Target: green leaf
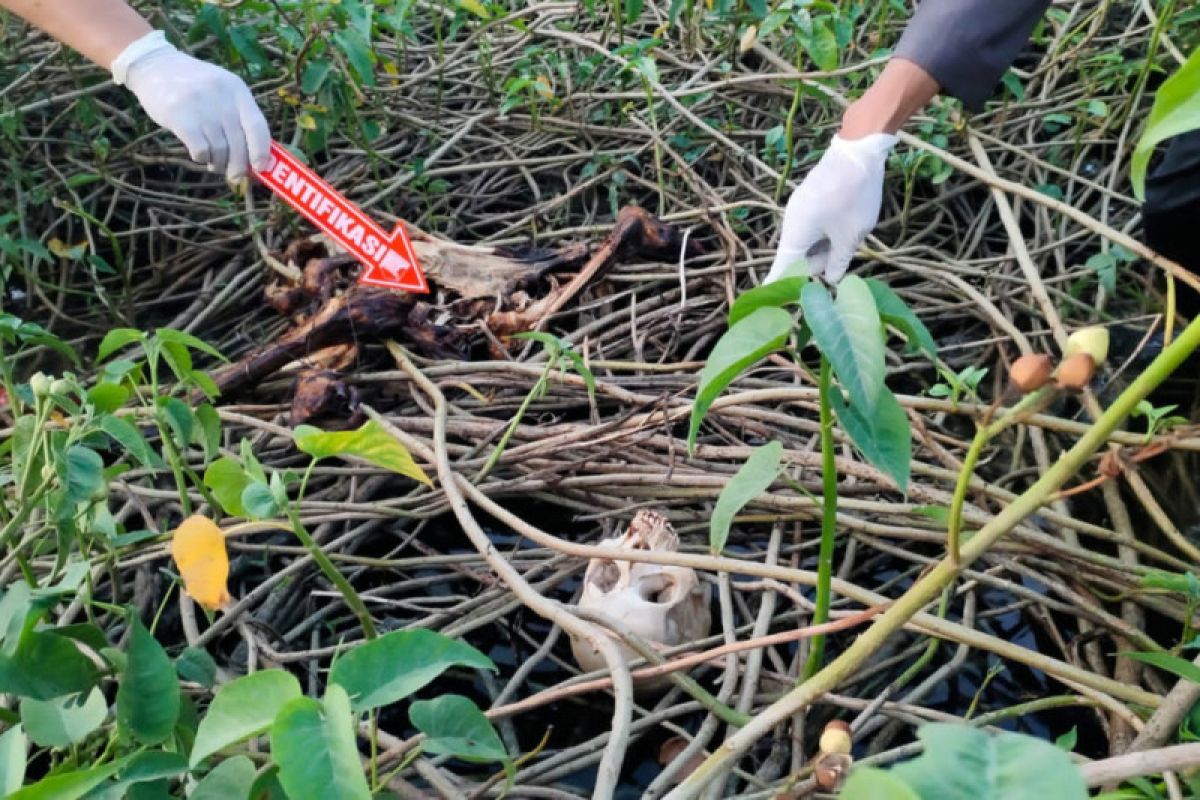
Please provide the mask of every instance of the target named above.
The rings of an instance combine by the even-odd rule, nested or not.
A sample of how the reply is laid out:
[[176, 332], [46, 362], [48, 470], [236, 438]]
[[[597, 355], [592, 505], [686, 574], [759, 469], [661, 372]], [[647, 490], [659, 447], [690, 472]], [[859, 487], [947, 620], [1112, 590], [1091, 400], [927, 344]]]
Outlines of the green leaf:
[[490, 659], [472, 646], [426, 629], [415, 629], [392, 632], [361, 644], [342, 655], [333, 663], [328, 676], [329, 683], [341, 686], [348, 693], [355, 711], [360, 712], [397, 702], [424, 687], [453, 665], [495, 671], [496, 667]]
[[204, 485], [210, 489], [214, 497], [227, 515], [246, 518], [247, 512], [242, 501], [243, 493], [251, 481], [237, 459], [227, 456], [223, 456], [210, 464], [206, 470], [203, 479]]
[[697, 395], [693, 405], [688, 436], [689, 452], [693, 449], [700, 424], [717, 396], [748, 367], [773, 352], [783, 347], [793, 326], [792, 315], [780, 308], [764, 307], [754, 311], [731, 326], [716, 344], [699, 376]]
[[245, 512], [244, 516], [250, 519], [263, 519], [273, 517], [280, 511], [280, 507], [277, 503], [269, 484], [254, 481], [245, 486], [241, 496], [241, 502]]
[[189, 796], [189, 800], [230, 800], [234, 798], [246, 798], [250, 796], [250, 791], [255, 779], [256, 770], [252, 761], [244, 755], [238, 755], [221, 762], [198, 782]]
[[64, 695], [89, 691], [95, 683], [96, 669], [91, 660], [81, 652], [73, 641], [50, 631], [27, 631], [20, 636], [19, 642], [13, 654], [0, 654], [0, 693], [11, 693], [19, 696], [47, 700]]
[[923, 351], [932, 359], [936, 359], [937, 353], [936, 343], [925, 325], [899, 296], [887, 284], [875, 279], [867, 279], [865, 282], [871, 291], [879, 314], [883, 322], [899, 330], [905, 337], [912, 351]]
[[332, 71], [333, 65], [329, 60], [316, 58], [308, 60], [305, 64], [301, 79], [300, 88], [303, 94], [312, 95], [319, 91]]
[[87, 401], [95, 407], [97, 411], [107, 414], [110, 414], [123, 406], [128, 400], [131, 394], [129, 389], [117, 383], [106, 382], [98, 384], [87, 391]]
[[163, 342], [176, 344], [205, 353], [224, 362], [228, 362], [227, 358], [218, 350], [192, 334], [171, 328], [158, 328], [155, 332], [156, 337]]
[[[181, 754], [168, 751], [155, 750], [140, 752], [129, 758], [127, 765], [117, 772], [114, 779], [88, 795], [88, 800], [137, 800], [142, 797], [151, 797], [169, 800], [170, 795], [164, 792], [155, 791], [158, 786], [143, 786], [178, 776], [187, 770], [187, 762]], [[142, 795], [135, 788], [140, 784], [148, 791]]]
[[153, 468], [163, 465], [161, 459], [150, 447], [148, 443], [137, 429], [124, 418], [108, 415], [100, 417], [100, 427], [105, 433], [134, 457], [140, 465]]
[[825, 20], [821, 19], [814, 23], [811, 35], [799, 39], [802, 45], [818, 69], [825, 71], [832, 71], [838, 68], [839, 50], [835, 35]]
[[780, 442], [773, 441], [754, 450], [721, 492], [710, 520], [710, 548], [713, 554], [719, 555], [724, 548], [734, 517], [745, 505], [768, 489], [779, 474], [783, 447]]
[[374, 59], [369, 43], [355, 30], [347, 28], [333, 32], [332, 41], [345, 56], [350, 65], [363, 85], [368, 86], [375, 86], [374, 67]]
[[1154, 666], [1187, 680], [1200, 684], [1200, 667], [1185, 659], [1165, 653], [1147, 652], [1136, 652], [1126, 651], [1120, 655]]
[[802, 306], [806, 322], [812, 330], [814, 339], [824, 355], [828, 358], [839, 381], [850, 394], [851, 402], [863, 415], [873, 414], [884, 383], [885, 374], [884, 347], [881, 332], [881, 323], [872, 293], [865, 281], [854, 275], [848, 275], [839, 283], [836, 301], [832, 300], [825, 286], [817, 282], [806, 284], [802, 294]]
[[120, 727], [132, 734], [137, 741], [149, 745], [161, 743], [171, 735], [179, 715], [180, 706], [178, 682], [173, 664], [162, 647], [136, 617], [132, 620], [132, 630], [127, 655], [128, 659], [117, 694], [117, 716]]
[[1159, 87], [1144, 131], [1135, 148], [1131, 162], [1131, 179], [1137, 199], [1144, 200], [1145, 178], [1148, 164], [1156, 146], [1164, 140], [1200, 127], [1200, 48], [1198, 48], [1176, 72]]
[[1055, 746], [1067, 752], [1073, 751], [1077, 743], [1078, 737], [1077, 727], [1073, 726], [1070, 730], [1055, 739]]
[[64, 748], [82, 741], [103, 722], [109, 710], [103, 694], [98, 688], [93, 688], [85, 697], [81, 695], [71, 695], [50, 700], [39, 700], [32, 698], [22, 698], [20, 705], [21, 720], [30, 741], [41, 747]]
[[24, 781], [27, 760], [28, 740], [20, 724], [10, 728], [0, 735], [0, 796], [9, 797], [18, 790]]
[[420, 700], [412, 703], [409, 714], [411, 723], [428, 738], [421, 744], [424, 752], [440, 755], [449, 755], [471, 762], [508, 761], [508, 755], [501, 740], [488, 719], [470, 699], [457, 695], [443, 695], [433, 700]]
[[1108, 294], [1115, 293], [1117, 265], [1117, 258], [1112, 252], [1099, 252], [1086, 259], [1085, 266], [1097, 274], [1098, 281]]
[[290, 800], [368, 800], [371, 796], [360, 761], [355, 736], [355, 728], [349, 698], [340, 686], [333, 684], [328, 687], [323, 703], [304, 696], [293, 700], [282, 709], [271, 728], [270, 738], [272, 759], [279, 767], [278, 778]]
[[211, 404], [205, 403], [198, 406], [195, 410], [195, 418], [199, 425], [193, 436], [193, 442], [203, 448], [206, 458], [211, 458], [216, 455], [219, 450], [221, 441], [221, 424], [219, 414]]
[[752, 288], [738, 296], [731, 307], [727, 324], [731, 327], [757, 309], [765, 307], [781, 307], [799, 304], [802, 290], [809, 280], [806, 276], [783, 277], [771, 283]]
[[85, 502], [101, 492], [105, 486], [103, 474], [104, 464], [98, 453], [84, 446], [74, 445], [66, 451], [66, 500], [72, 504]]
[[846, 782], [838, 796], [840, 800], [923, 800], [906, 783], [892, 772], [865, 766], [859, 766], [852, 769]]
[[107, 333], [101, 342], [97, 354], [97, 360], [102, 361], [115, 352], [132, 343], [142, 341], [143, 334], [139, 330], [131, 328], [114, 328]]
[[1041, 800], [1086, 800], [1088, 793], [1082, 777], [1069, 755], [1049, 742], [1026, 735], [1006, 732], [993, 735], [969, 726], [937, 723], [923, 726], [917, 736], [924, 744], [924, 752], [918, 758], [895, 766], [892, 772], [914, 790], [921, 800]]
[[293, 433], [297, 447], [302, 451], [318, 459], [334, 456], [354, 456], [365, 460], [375, 465], [414, 479], [432, 487], [432, 481], [414, 460], [408, 450], [379, 424], [375, 420], [371, 420], [355, 431], [326, 432], [312, 426], [302, 425], [295, 428]]
[[192, 440], [194, 417], [191, 407], [178, 398], [172, 397], [160, 397], [155, 401], [161, 413], [162, 418], [174, 434], [178, 448], [182, 450], [186, 449]]
[[194, 767], [213, 753], [267, 731], [281, 709], [291, 701], [302, 696], [301, 688], [295, 676], [281, 670], [274, 669], [256, 672], [234, 680], [219, 689], [199, 725], [189, 759], [190, 766]]
[[247, 24], [232, 27], [228, 29], [230, 41], [238, 53], [248, 64], [261, 71], [270, 71], [272, 63], [267, 53], [258, 40], [259, 36], [257, 28], [253, 25]]
[[125, 764], [126, 758], [120, 760], [82, 770], [56, 774], [45, 778], [10, 795], [6, 796], [6, 800], [78, 800], [118, 771]]
[[216, 672], [216, 664], [212, 657], [202, 648], [189, 646], [178, 656], [175, 662], [175, 669], [180, 678], [197, 683], [210, 689], [215, 684]]
[[830, 403], [841, 425], [867, 460], [894, 480], [902, 493], [906, 495], [911, 472], [911, 428], [907, 416], [892, 392], [885, 388], [878, 396], [875, 409], [872, 413], [864, 414], [843, 399], [836, 387], [830, 394]]

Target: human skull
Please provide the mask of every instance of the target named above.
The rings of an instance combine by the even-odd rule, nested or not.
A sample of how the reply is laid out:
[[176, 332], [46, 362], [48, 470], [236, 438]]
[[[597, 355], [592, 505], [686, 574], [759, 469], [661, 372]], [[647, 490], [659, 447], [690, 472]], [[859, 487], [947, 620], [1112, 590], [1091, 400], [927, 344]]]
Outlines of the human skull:
[[[668, 520], [658, 512], [643, 510], [638, 512], [623, 535], [601, 541], [598, 546], [614, 550], [613, 558], [592, 558], [586, 570], [579, 607], [600, 612], [621, 622], [631, 631], [649, 642], [669, 647], [707, 637], [711, 626], [708, 588], [690, 568], [644, 563], [633, 563], [619, 558], [620, 551], [640, 550], [677, 551], [678, 538]], [[604, 669], [606, 665], [600, 652], [587, 641], [573, 637], [572, 649], [577, 662], [585, 671]], [[618, 640], [618, 648], [627, 662], [639, 659], [637, 653]], [[644, 683], [639, 688], [652, 689], [665, 683], [660, 679]]]

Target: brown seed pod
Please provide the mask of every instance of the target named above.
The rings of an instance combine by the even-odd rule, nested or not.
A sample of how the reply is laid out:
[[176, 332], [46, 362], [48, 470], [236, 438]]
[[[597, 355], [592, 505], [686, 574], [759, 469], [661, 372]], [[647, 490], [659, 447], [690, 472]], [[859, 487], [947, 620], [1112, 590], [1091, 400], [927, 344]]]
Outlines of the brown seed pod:
[[1010, 367], [1009, 375], [1013, 386], [1023, 393], [1030, 393], [1041, 388], [1052, 378], [1054, 371], [1054, 365], [1050, 356], [1043, 354], [1028, 354], [1016, 359]]
[[815, 781], [820, 788], [829, 791], [837, 791], [845, 779], [853, 763], [852, 757], [844, 753], [826, 753], [817, 757], [813, 765]]
[[1090, 383], [1096, 371], [1096, 363], [1092, 356], [1086, 353], [1080, 352], [1065, 358], [1060, 364], [1056, 373], [1056, 383], [1062, 389], [1072, 391], [1080, 391]]
[[852, 742], [850, 726], [845, 721], [835, 720], [826, 724], [819, 741], [819, 749], [821, 754], [838, 753], [846, 754], [852, 751]]

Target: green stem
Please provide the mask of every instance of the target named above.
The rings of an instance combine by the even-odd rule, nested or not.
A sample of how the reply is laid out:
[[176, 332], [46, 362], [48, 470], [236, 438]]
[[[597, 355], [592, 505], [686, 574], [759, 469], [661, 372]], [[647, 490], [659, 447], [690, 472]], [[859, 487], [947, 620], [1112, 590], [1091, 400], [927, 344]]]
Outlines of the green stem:
[[478, 483], [488, 474], [502, 456], [511, 437], [533, 400], [544, 392], [551, 373], [558, 363], [558, 355], [552, 355], [548, 360], [544, 369], [536, 382], [524, 399], [512, 420], [486, 462], [474, 478], [474, 482]]
[[[838, 476], [836, 464], [835, 442], [833, 433], [834, 419], [830, 397], [832, 390], [832, 367], [829, 359], [822, 354], [820, 363], [819, 384], [819, 409], [823, 496], [822, 501], [822, 521], [817, 573], [816, 599], [812, 624], [819, 625], [828, 621], [831, 599], [832, 570], [837, 529]], [[823, 667], [825, 639], [823, 634], [814, 637], [803, 674], [803, 680], [809, 679]]]
[[307, 531], [300, 520], [297, 508], [317, 460], [313, 459], [302, 478], [300, 493], [296, 503], [288, 503], [287, 514], [294, 534], [305, 547], [323, 573], [339, 591], [347, 605], [358, 619], [367, 639], [375, 639], [377, 634], [368, 610], [362, 600], [346, 578], [340, 572]]
[[[705, 786], [732, 765], [756, 742], [792, 716], [837, 686], [857, 670], [896, 632], [952, 582], [959, 571], [947, 557], [937, 564], [898, 599], [824, 669], [755, 716], [751, 722], [731, 737], [668, 796], [668, 800], [681, 800], [696, 797]], [[1200, 318], [1197, 318], [1150, 364], [1100, 416], [1071, 449], [1064, 453], [1034, 484], [1002, 510], [963, 546], [961, 555], [964, 565], [973, 562], [1022, 521], [1039, 510], [1093, 455], [1145, 397], [1171, 375], [1188, 356], [1200, 346]]]
[[1002, 431], [1039, 410], [1054, 396], [1054, 386], [1048, 385], [1042, 389], [1026, 394], [1018, 404], [998, 418], [977, 428], [976, 434], [965, 457], [957, 479], [956, 485], [949, 510], [947, 532], [947, 548], [950, 561], [956, 567], [960, 562], [960, 536], [966, 495], [979, 458], [988, 442]]
[[[785, 162], [776, 187], [774, 199], [778, 203], [782, 197], [789, 177], [794, 164], [794, 121], [800, 107], [800, 103], [803, 91], [803, 83], [797, 79], [792, 100], [785, 122]], [[798, 46], [796, 69], [801, 70], [803, 49]]]

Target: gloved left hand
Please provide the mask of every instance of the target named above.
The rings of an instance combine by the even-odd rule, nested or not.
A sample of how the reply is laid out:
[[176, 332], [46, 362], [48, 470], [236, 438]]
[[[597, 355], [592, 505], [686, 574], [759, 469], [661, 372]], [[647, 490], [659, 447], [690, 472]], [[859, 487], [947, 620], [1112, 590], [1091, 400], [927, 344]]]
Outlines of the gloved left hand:
[[246, 83], [231, 72], [180, 52], [168, 42], [161, 31], [154, 31], [130, 44], [112, 63], [113, 79], [119, 85], [127, 85], [152, 120], [173, 133], [182, 141], [194, 161], [207, 165], [210, 170], [224, 172], [229, 179], [237, 179], [247, 174], [249, 169], [264, 170], [270, 163], [270, 130]]

